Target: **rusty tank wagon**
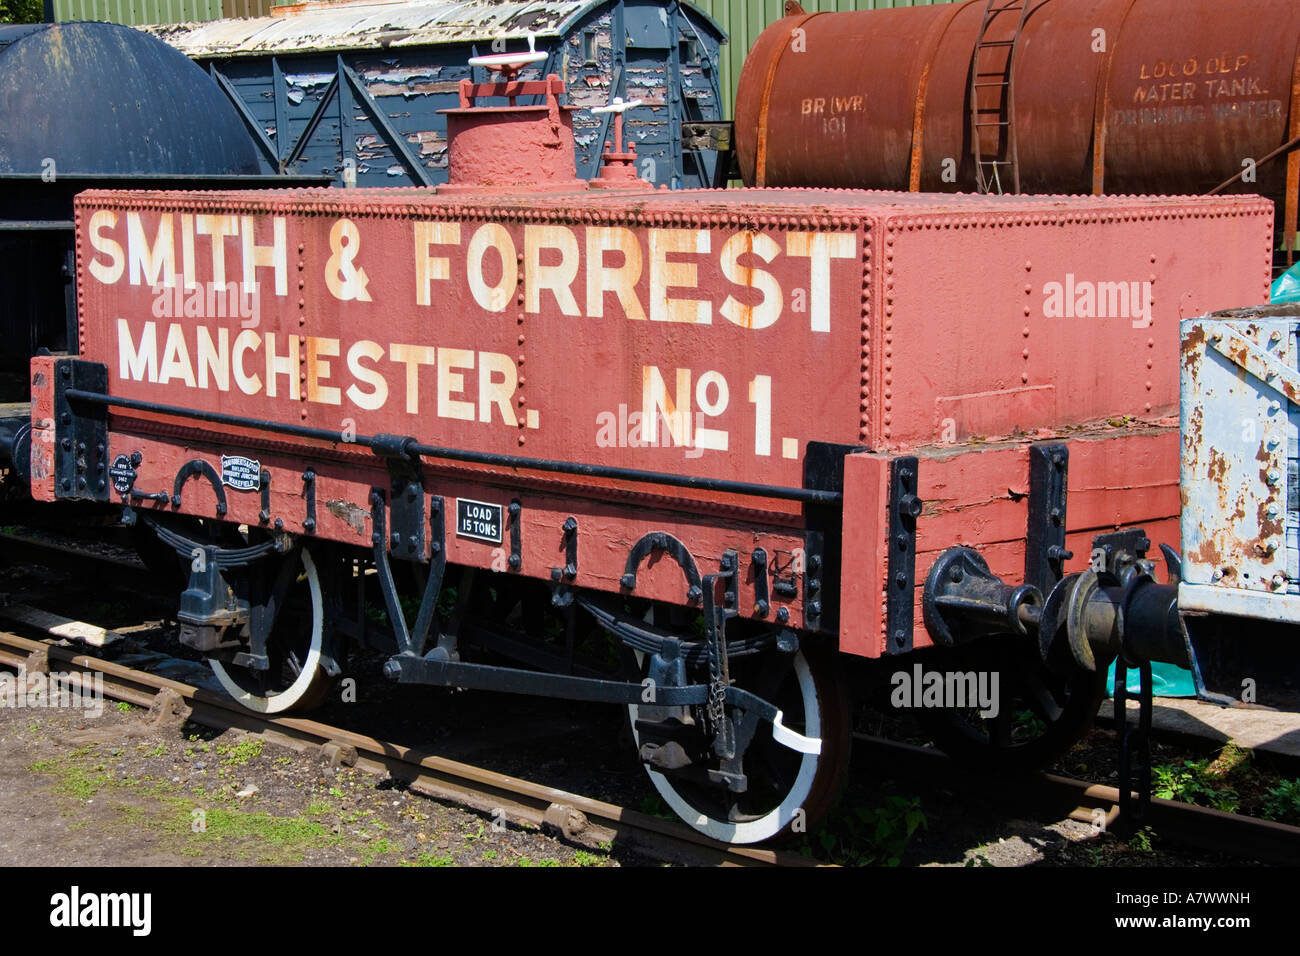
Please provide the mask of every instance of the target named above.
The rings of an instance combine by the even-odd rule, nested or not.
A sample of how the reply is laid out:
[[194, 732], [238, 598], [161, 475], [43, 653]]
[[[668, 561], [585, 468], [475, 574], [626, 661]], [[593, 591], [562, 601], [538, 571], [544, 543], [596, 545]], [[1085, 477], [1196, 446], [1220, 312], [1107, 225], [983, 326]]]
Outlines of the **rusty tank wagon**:
[[759, 36], [744, 64], [735, 109], [735, 148], [740, 172], [748, 185], [872, 188], [934, 192], [1001, 192], [1115, 194], [1202, 194], [1217, 190], [1264, 195], [1278, 204], [1278, 246], [1291, 262], [1300, 198], [1300, 46], [1300, 8], [1286, 0], [1231, 0], [1188, 3], [1181, 0], [968, 0], [954, 3], [852, 12], [805, 13], [795, 2]]

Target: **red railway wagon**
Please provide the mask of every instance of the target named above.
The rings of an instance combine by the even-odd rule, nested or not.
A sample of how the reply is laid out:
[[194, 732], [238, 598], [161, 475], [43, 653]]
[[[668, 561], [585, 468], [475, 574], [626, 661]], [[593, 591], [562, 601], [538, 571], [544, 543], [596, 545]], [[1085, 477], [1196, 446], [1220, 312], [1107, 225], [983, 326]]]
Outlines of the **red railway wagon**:
[[[80, 355], [32, 360], [34, 497], [112, 502], [187, 559], [181, 641], [205, 653], [228, 690], [254, 710], [281, 711], [318, 702], [345, 665], [350, 640], [384, 647], [393, 680], [604, 701], [626, 706], [650, 780], [689, 824], [724, 841], [761, 841], [827, 808], [848, 755], [852, 660], [899, 672], [935, 644], [1002, 675], [1000, 704], [984, 720], [945, 710], [955, 739], [994, 759], [1040, 755], [1072, 738], [1096, 701], [1097, 673], [1051, 667], [1034, 636], [1060, 617], [1064, 571], [1087, 564], [1094, 537], [1138, 525], [1176, 547], [1178, 511], [1178, 319], [1268, 297], [1273, 207], [1259, 198], [948, 196], [829, 190], [657, 191], [633, 178], [634, 148], [610, 150], [603, 179], [587, 186], [572, 175], [569, 116], [548, 84], [470, 86], [450, 118], [452, 184], [438, 189], [197, 193], [88, 191], [76, 200]], [[593, 670], [578, 652], [593, 636], [622, 651], [621, 673]], [[479, 108], [477, 98], [497, 92], [542, 94], [543, 106]], [[1013, 712], [1023, 706], [1039, 717], [1040, 737], [1012, 735]], [[382, 598], [390, 627], [369, 624], [364, 604]]]

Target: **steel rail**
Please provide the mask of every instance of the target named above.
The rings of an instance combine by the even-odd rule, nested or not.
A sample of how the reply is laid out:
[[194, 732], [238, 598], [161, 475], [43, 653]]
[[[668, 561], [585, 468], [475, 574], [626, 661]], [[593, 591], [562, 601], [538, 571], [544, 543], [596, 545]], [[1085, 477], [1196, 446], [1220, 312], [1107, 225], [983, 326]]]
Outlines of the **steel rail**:
[[[1284, 865], [1300, 864], [1300, 827], [1153, 796], [1143, 824], [1152, 827], [1157, 835], [1205, 850], [1226, 853], [1238, 858]], [[1077, 805], [1068, 816], [1081, 822], [1097, 824], [1096, 810], [1102, 810], [1105, 828], [1112, 829], [1118, 820], [1119, 789], [1111, 786], [1048, 773], [980, 780], [977, 790], [1004, 799], [1010, 790], [1019, 799]], [[891, 767], [939, 776], [950, 782], [955, 777], [953, 761], [940, 751], [861, 734], [854, 734], [855, 746], [864, 746], [876, 752], [875, 756], [888, 759]]]
[[[235, 728], [257, 733], [305, 753], [330, 745], [356, 750], [356, 768], [406, 781], [417, 793], [466, 805], [485, 812], [504, 811], [508, 820], [534, 825], [553, 824], [567, 835], [586, 840], [626, 837], [638, 852], [698, 864], [807, 867], [821, 865], [805, 857], [780, 850], [721, 844], [679, 823], [449, 759], [398, 744], [304, 718], [260, 715], [242, 709], [233, 701], [207, 690], [125, 666], [46, 641], [0, 631], [0, 664], [23, 667], [33, 656], [102, 675], [105, 695], [149, 709], [169, 692], [178, 696], [191, 711], [189, 719], [217, 729]], [[563, 821], [573, 817], [572, 810], [581, 815], [567, 830]]]

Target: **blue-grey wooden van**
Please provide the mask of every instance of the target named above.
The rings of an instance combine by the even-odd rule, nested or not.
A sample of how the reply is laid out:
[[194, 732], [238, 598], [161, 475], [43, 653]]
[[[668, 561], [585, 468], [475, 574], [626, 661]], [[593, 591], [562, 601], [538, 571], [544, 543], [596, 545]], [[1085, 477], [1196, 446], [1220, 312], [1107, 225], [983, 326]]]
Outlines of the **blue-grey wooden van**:
[[556, 73], [565, 81], [568, 104], [581, 108], [575, 115], [576, 161], [580, 176], [596, 176], [611, 114], [592, 115], [589, 108], [608, 104], [615, 96], [644, 102], [627, 113], [627, 132], [637, 147], [641, 176], [674, 189], [718, 183], [718, 153], [683, 148], [681, 122], [722, 120], [718, 66], [723, 32], [695, 6], [676, 0], [555, 0], [515, 2], [508, 1], [317, 2], [274, 8], [273, 16], [144, 27], [205, 67], [237, 108], [260, 147], [264, 171], [332, 175], [338, 185], [370, 187], [441, 184], [447, 177], [446, 126], [438, 110], [458, 105], [458, 84], [464, 77], [485, 83], [489, 73], [467, 63], [472, 56], [528, 50], [530, 42], [548, 58], [520, 74], [524, 80]]

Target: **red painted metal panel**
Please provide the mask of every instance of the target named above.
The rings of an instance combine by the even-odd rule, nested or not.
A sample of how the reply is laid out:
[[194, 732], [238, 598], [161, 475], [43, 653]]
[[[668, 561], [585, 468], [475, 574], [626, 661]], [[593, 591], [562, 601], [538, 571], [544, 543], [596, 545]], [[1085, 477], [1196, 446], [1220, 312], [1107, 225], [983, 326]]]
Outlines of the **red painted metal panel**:
[[[800, 458], [807, 439], [856, 440], [859, 417], [863, 214], [804, 216], [775, 211], [745, 230], [752, 211], [734, 200], [722, 211], [654, 195], [602, 200], [583, 194], [583, 211], [552, 197], [509, 203], [450, 201], [409, 193], [361, 203], [305, 191], [268, 200], [250, 196], [87, 195], [80, 210], [84, 353], [109, 361], [113, 394], [338, 429], [351, 419], [363, 433], [410, 434], [429, 444], [790, 485], [801, 483]], [[184, 289], [153, 284], [149, 266], [184, 274], [186, 230], [194, 231], [193, 276], [203, 291], [235, 281], [242, 296], [250, 276], [259, 284], [249, 316], [187, 317]], [[228, 231], [215, 267], [209, 235], [217, 216]], [[248, 244], [268, 265], [245, 266]], [[216, 368], [198, 358], [216, 351]]]
[[881, 414], [868, 440], [875, 447], [989, 438], [1040, 428], [1129, 416], [1147, 420], [1178, 416], [1178, 320], [1224, 307], [1227, 302], [1267, 301], [1271, 262], [1271, 220], [1268, 203], [1245, 199], [1236, 208], [1206, 207], [1189, 198], [1163, 207], [1121, 206], [1083, 211], [1064, 204], [1052, 212], [893, 216], [886, 226], [882, 322], [877, 326]]
[[[1010, 582], [1023, 582], [1029, 493], [1029, 446], [1025, 441], [924, 450], [918, 460], [919, 492], [926, 506], [917, 524], [914, 646], [923, 647], [931, 643], [923, 624], [921, 605], [922, 588], [932, 563], [950, 546], [975, 547], [989, 563], [992, 571]], [[1127, 527], [1144, 526], [1155, 552], [1161, 542], [1179, 547], [1178, 431], [1175, 424], [1159, 428], [1108, 427], [1080, 434], [1062, 436], [1070, 452], [1066, 547], [1074, 552], [1066, 571], [1082, 571], [1088, 566], [1093, 536]], [[855, 515], [855, 533], [846, 535], [844, 550], [845, 573], [840, 636], [841, 650], [876, 657], [885, 652], [884, 590], [887, 585], [888, 526], [883, 505], [888, 493], [888, 459], [883, 455], [853, 455], [845, 461], [846, 512]]]
[[[1265, 296], [1272, 207], [1256, 199], [964, 197], [780, 190], [671, 193], [592, 190], [510, 197], [422, 190], [195, 194], [88, 192], [77, 198], [81, 355], [106, 364], [113, 396], [354, 433], [409, 435], [429, 445], [783, 486], [801, 486], [808, 441], [920, 453], [923, 498], [930, 462], [978, 450], [994, 432], [1011, 438], [1010, 469], [965, 475], [963, 462], [949, 463], [948, 482], [1003, 491], [1024, 484], [1023, 442], [1071, 433], [1108, 416], [1155, 420], [1173, 408], [1178, 315]], [[799, 508], [783, 501], [432, 462], [424, 478], [429, 493], [524, 506], [522, 573], [545, 578], [561, 561], [564, 518], [580, 522], [580, 585], [616, 591], [627, 551], [646, 530], [672, 530], [705, 574], [732, 548], [747, 571], [754, 548], [792, 556], [803, 543]], [[303, 532], [302, 463], [317, 471], [317, 536], [369, 546], [369, 489], [389, 484], [381, 461], [345, 443], [274, 438], [131, 411], [111, 418], [110, 452], [143, 451], [138, 487], [161, 491], [188, 458], [243, 454], [272, 471], [272, 510], [288, 531]], [[854, 471], [844, 523], [854, 563], [845, 565], [844, 649], [871, 655], [883, 504], [880, 485]], [[1051, 282], [1154, 282], [1150, 329], [1130, 317], [1053, 316], [1046, 306]], [[1130, 465], [1117, 454], [1085, 486], [1100, 497], [1079, 507], [1144, 520], [1165, 517], [1163, 498], [1120, 507]], [[1001, 504], [961, 536], [964, 543], [1023, 546], [1023, 506]], [[448, 558], [490, 568], [501, 562], [499, 549], [456, 537]], [[637, 593], [682, 602], [680, 573], [660, 568]], [[1168, 444], [1150, 461], [1153, 487], [1177, 481], [1176, 446]], [[211, 516], [216, 499], [197, 482], [187, 485], [180, 511]], [[257, 496], [231, 491], [230, 520], [257, 522]], [[923, 534], [955, 538], [922, 515]], [[803, 623], [800, 601], [787, 601], [792, 626]], [[744, 582], [739, 606], [752, 607], [753, 579]]]
[[842, 546], [843, 565], [841, 598], [840, 649], [846, 652], [871, 657], [879, 657], [885, 650], [885, 591], [888, 575], [889, 522], [886, 505], [888, 498], [890, 478], [890, 460], [888, 456], [869, 454], [855, 454], [846, 458], [844, 478], [845, 512], [854, 516], [853, 532], [845, 534]]

